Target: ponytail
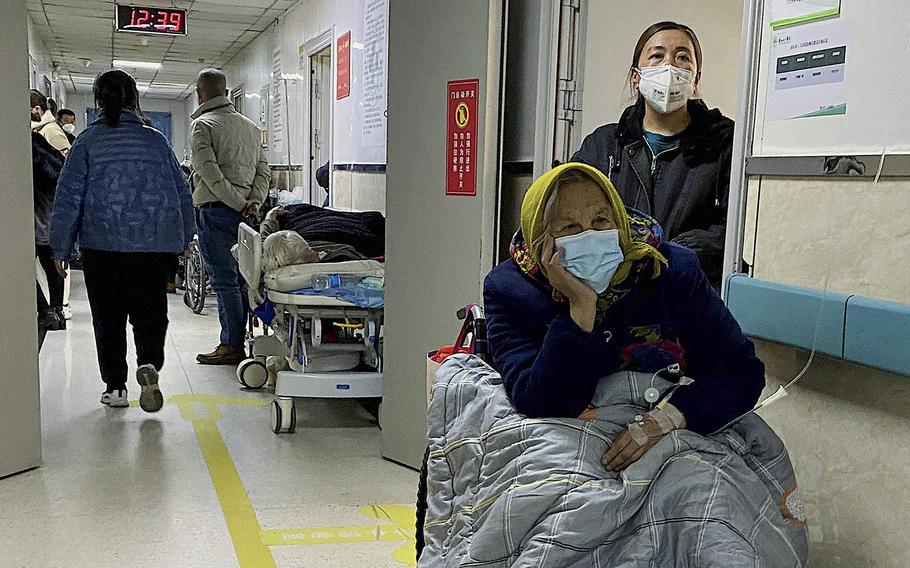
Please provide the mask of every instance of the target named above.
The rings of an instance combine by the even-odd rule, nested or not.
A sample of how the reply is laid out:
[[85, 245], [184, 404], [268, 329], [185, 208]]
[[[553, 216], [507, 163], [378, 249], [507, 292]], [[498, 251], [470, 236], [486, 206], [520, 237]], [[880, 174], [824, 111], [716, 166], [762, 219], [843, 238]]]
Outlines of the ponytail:
[[135, 81], [128, 73], [120, 70], [110, 70], [99, 75], [94, 84], [94, 94], [96, 103], [102, 112], [102, 119], [111, 128], [119, 126], [122, 113], [125, 109], [138, 108], [138, 92]]

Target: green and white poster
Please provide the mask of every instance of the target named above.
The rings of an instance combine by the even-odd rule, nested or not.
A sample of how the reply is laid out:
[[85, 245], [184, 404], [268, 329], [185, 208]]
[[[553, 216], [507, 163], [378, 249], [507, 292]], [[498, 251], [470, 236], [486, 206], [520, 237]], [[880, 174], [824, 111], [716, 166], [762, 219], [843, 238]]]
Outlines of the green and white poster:
[[841, 0], [773, 0], [772, 7], [772, 28], [776, 28], [809, 22], [820, 19], [837, 16], [841, 13]]

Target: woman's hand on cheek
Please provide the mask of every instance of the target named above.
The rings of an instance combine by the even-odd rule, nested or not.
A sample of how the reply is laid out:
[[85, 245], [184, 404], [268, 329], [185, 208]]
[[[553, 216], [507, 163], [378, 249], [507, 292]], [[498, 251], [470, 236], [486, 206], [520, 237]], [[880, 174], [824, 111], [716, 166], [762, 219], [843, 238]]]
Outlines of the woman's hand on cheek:
[[556, 247], [555, 239], [549, 235], [544, 240], [542, 251], [542, 261], [545, 267], [547, 276], [552, 286], [558, 291], [569, 299], [571, 317], [580, 328], [589, 333], [593, 331], [597, 304], [597, 295], [593, 289], [568, 271], [561, 263], [564, 251]]

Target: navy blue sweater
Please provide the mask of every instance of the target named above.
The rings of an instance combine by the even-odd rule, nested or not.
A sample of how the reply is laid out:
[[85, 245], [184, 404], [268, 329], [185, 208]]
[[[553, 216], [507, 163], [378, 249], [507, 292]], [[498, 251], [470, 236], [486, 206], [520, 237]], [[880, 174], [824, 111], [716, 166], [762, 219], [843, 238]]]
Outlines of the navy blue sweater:
[[599, 379], [621, 370], [654, 372], [676, 361], [696, 383], [678, 389], [670, 401], [686, 416], [687, 429], [707, 435], [756, 405], [764, 385], [764, 365], [755, 355], [754, 347], [707, 280], [694, 253], [678, 245], [663, 242], [659, 248], [669, 262], [659, 278], [643, 282], [607, 311], [603, 322], [591, 333], [583, 332], [570, 317], [567, 304], [556, 304], [543, 286], [527, 277], [511, 259], [494, 269], [486, 279], [484, 293], [488, 335], [495, 365], [502, 375], [508, 395], [519, 412], [531, 417], [578, 417], [591, 402]]

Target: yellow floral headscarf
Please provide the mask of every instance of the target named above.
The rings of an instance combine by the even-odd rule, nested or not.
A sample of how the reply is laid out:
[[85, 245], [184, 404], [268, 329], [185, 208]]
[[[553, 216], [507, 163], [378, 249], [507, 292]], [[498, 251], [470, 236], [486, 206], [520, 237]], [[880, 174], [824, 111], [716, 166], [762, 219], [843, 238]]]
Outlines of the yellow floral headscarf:
[[634, 266], [642, 262], [651, 264], [652, 278], [659, 277], [662, 265], [668, 264], [665, 258], [647, 239], [635, 238], [630, 223], [630, 218], [617, 191], [609, 179], [598, 169], [582, 163], [565, 163], [545, 173], [532, 184], [523, 201], [521, 212], [521, 226], [523, 238], [534, 264], [540, 266], [540, 244], [546, 230], [544, 216], [545, 210], [558, 180], [570, 171], [579, 171], [591, 178], [601, 187], [609, 202], [619, 233], [621, 246], [625, 259], [618, 269], [610, 286], [621, 286], [629, 277]]

